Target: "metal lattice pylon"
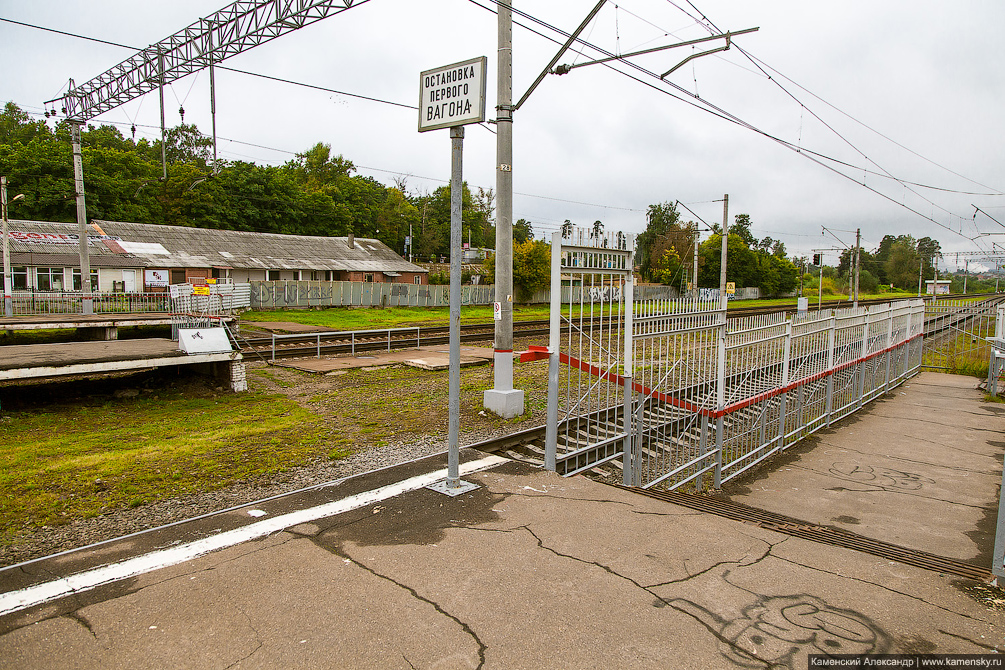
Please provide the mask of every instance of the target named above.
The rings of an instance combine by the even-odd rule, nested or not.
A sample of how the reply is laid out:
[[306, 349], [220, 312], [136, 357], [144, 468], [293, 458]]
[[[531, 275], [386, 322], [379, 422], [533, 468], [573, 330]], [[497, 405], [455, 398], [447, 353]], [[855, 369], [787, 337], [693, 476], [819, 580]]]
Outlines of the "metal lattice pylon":
[[208, 17], [199, 20], [181, 31], [142, 50], [95, 78], [70, 90], [63, 96], [47, 102], [64, 109], [68, 119], [84, 122], [169, 83], [285, 34], [365, 3], [369, 0], [239, 0]]

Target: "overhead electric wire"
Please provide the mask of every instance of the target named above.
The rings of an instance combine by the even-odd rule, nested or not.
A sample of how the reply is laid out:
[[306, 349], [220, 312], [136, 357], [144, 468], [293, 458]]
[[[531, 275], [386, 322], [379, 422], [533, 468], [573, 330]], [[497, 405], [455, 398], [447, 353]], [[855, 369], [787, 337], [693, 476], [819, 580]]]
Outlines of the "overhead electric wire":
[[[925, 197], [908, 186], [909, 182], [896, 178], [888, 171], [873, 160], [840, 133], [836, 130], [777, 81], [765, 72], [758, 62], [737, 44], [737, 49], [753, 63], [772, 82], [794, 101], [811, 114], [823, 125], [860, 155], [902, 185], [913, 194], [949, 215], [951, 220], [953, 213]], [[937, 221], [932, 217], [928, 216], [913, 208], [907, 206], [906, 202], [898, 202], [892, 198], [868, 186], [863, 182], [859, 182], [851, 177], [829, 166], [825, 167], [857, 183], [871, 191], [903, 207], [951, 232], [966, 237], [961, 231], [957, 232], [950, 227]], [[711, 33], [722, 32], [689, 0], [688, 4], [698, 12], [706, 23], [706, 29]], [[672, 5], [682, 11], [687, 15], [692, 18], [690, 14], [684, 10], [672, 0], [666, 0]], [[966, 238], [975, 243], [977, 238]], [[805, 153], [797, 147], [796, 148], [797, 153]], [[822, 164], [811, 157], [810, 160]], [[835, 160], [827, 157], [826, 160]], [[982, 185], [986, 188], [993, 188]]]
[[[788, 141], [772, 135], [748, 122], [675, 84], [659, 78], [657, 74], [627, 60], [619, 59], [621, 63], [658, 80], [692, 99], [688, 100], [616, 68], [609, 63], [599, 63], [620, 74], [679, 100], [686, 102], [701, 110], [745, 128], [774, 141], [791, 150], [804, 156], [809, 160], [832, 172], [921, 217], [948, 231], [974, 242], [976, 238], [970, 238], [912, 207], [895, 199], [823, 162], [817, 158]], [[519, 15], [567, 38], [569, 33], [515, 8], [511, 8], [513, 13]], [[579, 38], [577, 42], [607, 57], [617, 57], [613, 53]], [[467, 0], [475, 5], [494, 13], [495, 11], [482, 5], [476, 0]], [[919, 195], [922, 199], [952, 215], [949, 211]], [[498, 5], [501, 0], [486, 0]], [[558, 40], [546, 36], [550, 40], [558, 44]], [[668, 0], [672, 4], [679, 9], [679, 6]]]
[[[667, 82], [661, 79], [660, 82], [677, 90], [687, 98], [679, 96], [670, 91], [642, 80], [631, 74], [618, 69], [605, 62], [606, 67], [626, 77], [660, 92], [687, 103], [712, 115], [726, 120], [773, 140], [786, 147], [807, 156], [808, 159], [857, 184], [916, 214], [955, 234], [963, 235], [934, 219], [903, 203], [899, 202], [833, 167], [826, 164], [809, 154], [813, 154], [824, 160], [832, 161], [859, 170], [868, 171], [818, 153], [801, 150], [790, 142], [774, 136], [760, 129], [706, 100], [695, 95], [672, 82]], [[407, 108], [415, 109], [414, 106], [373, 98], [308, 84], [239, 70], [221, 66], [217, 66], [223, 69], [231, 70], [240, 73], [274, 80], [289, 84], [302, 86], [339, 94]], [[123, 48], [136, 49], [130, 46], [50, 28], [35, 25], [0, 17], [0, 20], [18, 25], [95, 42]], [[514, 13], [558, 34], [568, 37], [568, 33], [552, 25], [515, 8], [511, 8]], [[671, 0], [667, 1], [698, 23], [702, 23], [709, 31], [715, 26], [708, 26], [712, 23], [702, 14], [702, 18], [706, 23], [701, 22]], [[659, 79], [658, 75], [636, 64], [625, 60], [620, 61], [652, 78]], [[615, 55], [582, 39], [576, 40], [584, 46], [607, 56], [615, 56]], [[519, 22], [515, 21], [517, 25], [549, 40], [558, 43], [555, 39]], [[904, 181], [897, 178], [888, 173], [889, 178], [904, 184], [906, 189], [908, 184], [926, 188], [936, 188]], [[911, 189], [907, 189], [951, 216], [952, 213], [918, 194]], [[468, 0], [475, 5], [494, 13], [494, 10], [481, 4], [476, 0]], [[746, 56], [760, 68], [760, 66], [748, 53], [737, 47]], [[854, 148], [865, 158], [875, 164], [870, 158], [849, 143]], [[799, 102], [792, 94], [775, 82], [795, 100]], [[628, 208], [616, 208], [631, 211], [642, 211]], [[499, 0], [486, 0], [495, 4], [499, 4]], [[763, 73], [767, 78], [775, 81], [769, 74]], [[694, 9], [701, 14], [700, 10], [689, 2]], [[261, 146], [248, 143], [244, 143], [254, 146]], [[271, 150], [269, 147], [259, 147]], [[842, 135], [833, 131], [840, 137]], [[534, 197], [545, 197], [543, 196], [530, 196]], [[974, 238], [967, 238], [973, 241]], [[986, 188], [991, 188], [982, 184]]]
[[[417, 106], [338, 90], [258, 73], [238, 69], [221, 65], [215, 65], [215, 69], [228, 71], [322, 91], [410, 109], [417, 110]], [[139, 47], [123, 44], [79, 34], [0, 17], [0, 21], [6, 22], [30, 28], [103, 44], [136, 51], [142, 51]]]
[[[1005, 195], [1002, 191], [968, 177], [925, 156], [911, 149], [842, 110], [758, 58], [744, 51], [741, 47], [736, 47], [749, 59], [758, 63], [788, 81], [808, 94], [847, 118], [909, 153], [933, 165], [965, 180], [994, 192], [989, 194], [981, 193], [970, 193], [963, 191], [956, 191], [948, 189], [938, 189], [965, 194], [980, 195]], [[923, 186], [927, 188], [937, 188], [929, 186]], [[769, 74], [768, 78], [772, 79]]]

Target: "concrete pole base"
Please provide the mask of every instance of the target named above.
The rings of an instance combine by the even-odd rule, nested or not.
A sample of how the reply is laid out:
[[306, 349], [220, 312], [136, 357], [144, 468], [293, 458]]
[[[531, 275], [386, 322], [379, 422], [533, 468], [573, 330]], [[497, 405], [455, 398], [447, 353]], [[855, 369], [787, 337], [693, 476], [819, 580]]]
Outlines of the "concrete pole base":
[[492, 389], [484, 391], [484, 407], [488, 410], [503, 418], [514, 418], [524, 413], [524, 390], [513, 390], [503, 391]]
[[512, 351], [497, 349], [494, 354], [494, 388], [484, 391], [484, 407], [499, 416], [507, 419], [522, 415], [524, 411], [524, 391], [512, 389], [513, 383], [513, 365], [514, 355]]

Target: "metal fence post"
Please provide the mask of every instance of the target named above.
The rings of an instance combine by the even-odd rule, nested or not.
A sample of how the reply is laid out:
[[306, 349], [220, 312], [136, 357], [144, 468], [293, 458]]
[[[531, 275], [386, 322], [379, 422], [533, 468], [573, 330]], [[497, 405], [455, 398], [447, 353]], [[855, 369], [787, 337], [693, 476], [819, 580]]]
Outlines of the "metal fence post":
[[722, 477], [723, 453], [724, 445], [723, 433], [724, 429], [724, 419], [721, 413], [716, 419], [716, 459], [714, 471], [714, 480], [713, 484], [715, 489], [721, 489]]
[[718, 331], [716, 367], [716, 409], [718, 413], [716, 420], [716, 463], [714, 471], [714, 489], [721, 489], [724, 442], [724, 417], [723, 413], [725, 406], [726, 361], [727, 311], [727, 297], [724, 293], [720, 293], [720, 325]]
[[998, 581], [998, 585], [1002, 586], [1002, 580], [1005, 579], [1005, 468], [1003, 468], [1002, 484], [1000, 490], [1000, 496], [998, 514], [998, 519], [995, 543], [993, 552], [992, 571]]
[[834, 382], [834, 354], [836, 335], [836, 324], [837, 320], [835, 314], [832, 310], [828, 335], [828, 352], [827, 369], [829, 372], [827, 379], [825, 408], [826, 420], [826, 426], [830, 426], [832, 422]]
[[552, 233], [551, 252], [551, 285], [550, 306], [548, 388], [545, 447], [545, 469], [552, 471], [556, 471], [557, 446], [559, 374], [560, 323], [562, 302], [561, 297], [561, 280], [562, 240], [560, 230]]
[[859, 410], [863, 405], [863, 398], [865, 391], [865, 374], [867, 362], [866, 357], [868, 353], [869, 323], [868, 307], [867, 312], [863, 317], [863, 332], [860, 361], [857, 366], [859, 372], [857, 400], [856, 405]]
[[633, 347], [634, 279], [633, 274], [634, 252], [634, 236], [630, 236], [628, 242], [629, 255], [624, 283], [623, 298], [625, 308], [624, 359], [624, 428], [626, 435], [624, 444], [623, 465], [623, 484], [630, 486], [637, 480], [641, 481], [641, 472], [636, 472], [638, 465], [635, 455], [633, 434], [636, 429], [633, 410], [634, 388], [633, 376], [634, 368]]
[[890, 360], [894, 350], [893, 335], [894, 311], [894, 307], [892, 302], [889, 307], [888, 318], [888, 323], [886, 343], [886, 351], [885, 358], [886, 360], [885, 373], [884, 392], [888, 392], [890, 387]]
[[276, 337], [275, 333], [272, 333], [272, 362], [275, 363], [276, 347]]
[[789, 383], [791, 350], [792, 330], [792, 320], [786, 321], [786, 329], [783, 354], [781, 388], [783, 389], [780, 395], [779, 422], [778, 437], [779, 443], [778, 448], [785, 448], [786, 426], [786, 409], [788, 392], [786, 387]]

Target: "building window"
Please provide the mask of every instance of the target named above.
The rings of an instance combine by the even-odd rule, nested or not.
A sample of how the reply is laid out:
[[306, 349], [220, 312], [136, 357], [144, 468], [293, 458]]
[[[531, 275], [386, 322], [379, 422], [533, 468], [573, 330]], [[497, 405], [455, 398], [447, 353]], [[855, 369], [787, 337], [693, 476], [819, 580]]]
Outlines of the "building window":
[[63, 268], [44, 268], [40, 267], [36, 269], [36, 288], [41, 291], [63, 291]]
[[[79, 268], [72, 269], [73, 290], [78, 291], [82, 290], [81, 285], [81, 272]], [[99, 281], [98, 273], [97, 269], [91, 269], [90, 275], [91, 279], [91, 291], [94, 292], [98, 291]]]
[[366, 283], [373, 283], [374, 281], [374, 274], [372, 273], [366, 273], [365, 272], [363, 281]]
[[334, 281], [335, 279], [335, 272], [330, 270], [326, 270], [325, 273], [324, 278], [325, 276], [325, 281]]
[[276, 281], [280, 280], [280, 270], [267, 270], [267, 281]]
[[186, 273], [185, 269], [172, 269], [170, 272], [170, 284], [183, 284], [187, 282]]
[[421, 276], [416, 274], [413, 278], [413, 282], [416, 286], [421, 284]]
[[12, 287], [16, 290], [26, 290], [28, 287], [28, 276], [26, 267], [14, 267], [12, 270]]

